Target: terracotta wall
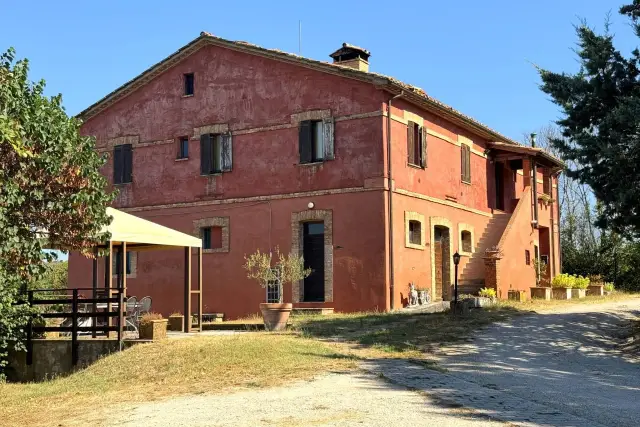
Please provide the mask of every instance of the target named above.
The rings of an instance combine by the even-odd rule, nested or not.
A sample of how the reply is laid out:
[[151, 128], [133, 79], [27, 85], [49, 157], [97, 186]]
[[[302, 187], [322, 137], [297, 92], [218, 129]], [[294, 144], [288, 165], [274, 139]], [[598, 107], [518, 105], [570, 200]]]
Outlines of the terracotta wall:
[[[460, 224], [465, 223], [473, 226], [476, 234], [474, 245], [476, 245], [490, 217], [448, 206], [399, 194], [394, 194], [394, 230], [395, 302], [396, 308], [406, 304], [409, 283], [413, 282], [418, 287], [431, 289], [433, 296], [431, 259], [432, 253], [431, 228], [433, 220], [440, 221], [444, 218], [450, 221], [451, 254], [460, 250], [459, 243]], [[410, 248], [405, 246], [405, 212], [416, 212], [424, 215], [425, 240], [423, 249]], [[468, 259], [464, 256], [458, 269], [462, 271]], [[451, 269], [451, 280], [453, 280], [453, 269]]]
[[[334, 302], [312, 305], [333, 307], [338, 311], [384, 310], [386, 306], [383, 193], [379, 191], [364, 192], [271, 201], [272, 202], [205, 206], [192, 208], [151, 210], [135, 213], [144, 218], [189, 234], [193, 232], [193, 221], [216, 216], [228, 216], [230, 225], [230, 253], [207, 253], [203, 255], [204, 312], [223, 312], [228, 319], [259, 312], [259, 304], [265, 300], [265, 291], [257, 283], [248, 280], [242, 267], [245, 255], [259, 248], [263, 251], [278, 247], [287, 253], [291, 247], [291, 213], [308, 210], [307, 203], [313, 202], [316, 209], [331, 210], [333, 214], [333, 228]], [[184, 254], [182, 249], [138, 253], [136, 279], [128, 279], [128, 294], [140, 297], [147, 295], [153, 297], [153, 310], [167, 315], [174, 311], [183, 311]], [[70, 257], [70, 286], [75, 287], [91, 287], [91, 262], [74, 253]], [[104, 266], [101, 261], [99, 271], [100, 285], [104, 284]], [[291, 289], [288, 285], [285, 290], [285, 301], [291, 301]], [[193, 262], [194, 271], [196, 259], [194, 255]], [[195, 270], [192, 279], [195, 285]]]
[[[462, 205], [490, 213], [494, 205], [495, 196], [494, 173], [493, 169], [487, 167], [487, 158], [481, 155], [487, 146], [485, 140], [435, 116], [427, 111], [421, 110], [401, 100], [394, 100], [392, 106], [392, 116], [410, 120], [410, 115], [405, 115], [405, 111], [418, 115], [424, 120], [424, 126], [446, 139], [432, 135], [428, 135], [428, 163], [425, 170], [407, 165], [407, 124], [392, 120], [393, 162], [393, 173], [396, 187], [441, 199], [451, 198]], [[471, 184], [463, 183], [461, 179], [461, 166], [459, 134], [473, 141], [471, 157]]]
[[[85, 123], [82, 129], [83, 134], [96, 135], [98, 148], [103, 147], [109, 139], [124, 136], [137, 136], [141, 144], [157, 142], [149, 146], [133, 148], [133, 183], [123, 187], [126, 197], [119, 199], [122, 206], [141, 206], [191, 201], [208, 197], [226, 198], [285, 193], [363, 185], [364, 179], [383, 175], [380, 116], [340, 121], [347, 116], [380, 112], [384, 94], [371, 85], [284, 63], [209, 45], [200, 50]], [[318, 167], [298, 166], [298, 127], [290, 115], [313, 110], [329, 110], [338, 120], [335, 125], [335, 159]], [[193, 137], [194, 128], [212, 124], [228, 124], [232, 132], [253, 132], [233, 135], [233, 171], [216, 177], [200, 177], [199, 137]], [[176, 161], [177, 144], [157, 144], [191, 135], [188, 161]], [[188, 72], [195, 72], [195, 96], [183, 97], [182, 75]], [[102, 171], [111, 180], [112, 163], [110, 158]], [[263, 128], [277, 125], [276, 130]]]
[[[499, 279], [498, 296], [506, 299], [508, 290], [525, 290], [528, 294], [530, 286], [535, 286], [535, 272], [533, 267], [534, 251], [534, 246], [538, 240], [538, 231], [531, 226], [532, 212], [532, 199], [530, 191], [524, 191], [500, 243], [501, 254], [502, 258], [499, 262]], [[526, 265], [525, 258], [525, 250], [530, 250], [531, 265]]]

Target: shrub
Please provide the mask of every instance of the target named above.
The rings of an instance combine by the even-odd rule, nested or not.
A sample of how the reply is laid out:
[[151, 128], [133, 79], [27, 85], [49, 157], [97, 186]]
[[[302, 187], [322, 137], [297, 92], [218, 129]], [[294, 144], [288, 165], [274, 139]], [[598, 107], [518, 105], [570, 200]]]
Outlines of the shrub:
[[614, 284], [610, 282], [606, 282], [605, 284], [604, 282], [604, 290], [608, 292], [613, 292], [615, 290], [614, 285]]
[[564, 274], [560, 274], [554, 277], [551, 284], [555, 288], [571, 288], [575, 285], [576, 277], [565, 273]]
[[492, 298], [496, 298], [497, 294], [496, 295], [496, 290], [492, 288], [482, 288], [479, 292], [479, 296], [481, 297]]
[[168, 317], [181, 317], [183, 316], [181, 312], [174, 312]]
[[590, 280], [588, 277], [578, 276], [574, 276], [574, 283], [573, 288], [580, 289], [587, 289], [590, 284]]
[[164, 317], [160, 314], [151, 312], [153, 313], [147, 313], [141, 316], [140, 323], [141, 325], [150, 323], [155, 320], [162, 320], [163, 318]]

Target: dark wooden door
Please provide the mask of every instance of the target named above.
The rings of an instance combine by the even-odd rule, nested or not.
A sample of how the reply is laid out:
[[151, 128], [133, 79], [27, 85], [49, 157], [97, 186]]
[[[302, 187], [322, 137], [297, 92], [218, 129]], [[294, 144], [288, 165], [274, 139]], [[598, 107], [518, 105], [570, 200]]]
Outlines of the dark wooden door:
[[495, 164], [495, 174], [496, 196], [496, 209], [504, 211], [505, 207], [504, 206], [504, 167], [503, 163], [497, 162]]
[[439, 228], [435, 228], [434, 233], [434, 241], [433, 248], [434, 252], [435, 288], [435, 300], [442, 300], [443, 296], [443, 241], [442, 230]]
[[324, 301], [324, 222], [315, 222], [313, 223], [304, 223], [303, 232], [303, 255], [305, 268], [311, 268], [312, 272], [304, 281], [304, 285], [303, 302], [320, 302]]

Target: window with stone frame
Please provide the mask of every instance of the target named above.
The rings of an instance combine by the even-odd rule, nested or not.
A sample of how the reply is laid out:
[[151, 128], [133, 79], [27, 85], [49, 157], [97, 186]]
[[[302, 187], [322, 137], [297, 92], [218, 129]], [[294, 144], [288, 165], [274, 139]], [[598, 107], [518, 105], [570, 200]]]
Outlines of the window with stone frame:
[[132, 144], [123, 144], [119, 145], [116, 145], [113, 150], [113, 184], [126, 184], [132, 182]]
[[203, 134], [200, 136], [201, 148], [201, 175], [206, 175], [219, 174], [225, 172], [230, 172], [232, 169], [232, 137], [230, 133], [223, 134]]
[[300, 164], [316, 163], [334, 159], [334, 150], [333, 146], [334, 134], [334, 122], [332, 117], [319, 120], [304, 120], [299, 123], [299, 148]]
[[199, 237], [202, 241], [203, 246], [202, 248], [204, 253], [228, 253], [230, 249], [230, 236], [229, 217], [212, 217], [210, 218], [204, 218], [193, 221], [193, 235]]
[[414, 220], [409, 220], [409, 243], [416, 245], [422, 245], [422, 234], [421, 225], [420, 221]]
[[463, 230], [461, 233], [461, 242], [462, 248], [461, 248], [463, 252], [470, 253], [473, 251], [473, 247], [472, 236], [471, 232], [467, 230]]

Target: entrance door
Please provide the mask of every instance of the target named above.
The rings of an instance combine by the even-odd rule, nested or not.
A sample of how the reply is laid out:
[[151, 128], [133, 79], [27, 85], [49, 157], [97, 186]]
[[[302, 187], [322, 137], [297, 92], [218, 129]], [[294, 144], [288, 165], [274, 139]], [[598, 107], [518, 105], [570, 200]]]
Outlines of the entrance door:
[[303, 232], [303, 250], [304, 264], [305, 268], [311, 268], [312, 272], [304, 281], [303, 302], [324, 302], [324, 222], [311, 222], [304, 223]]
[[443, 234], [442, 230], [439, 226], [434, 229], [434, 243], [433, 247], [434, 253], [435, 279], [435, 300], [443, 300], [443, 272], [444, 268], [443, 261], [444, 261]]
[[497, 162], [495, 164], [495, 174], [496, 196], [496, 209], [504, 211], [504, 167], [503, 163]]

